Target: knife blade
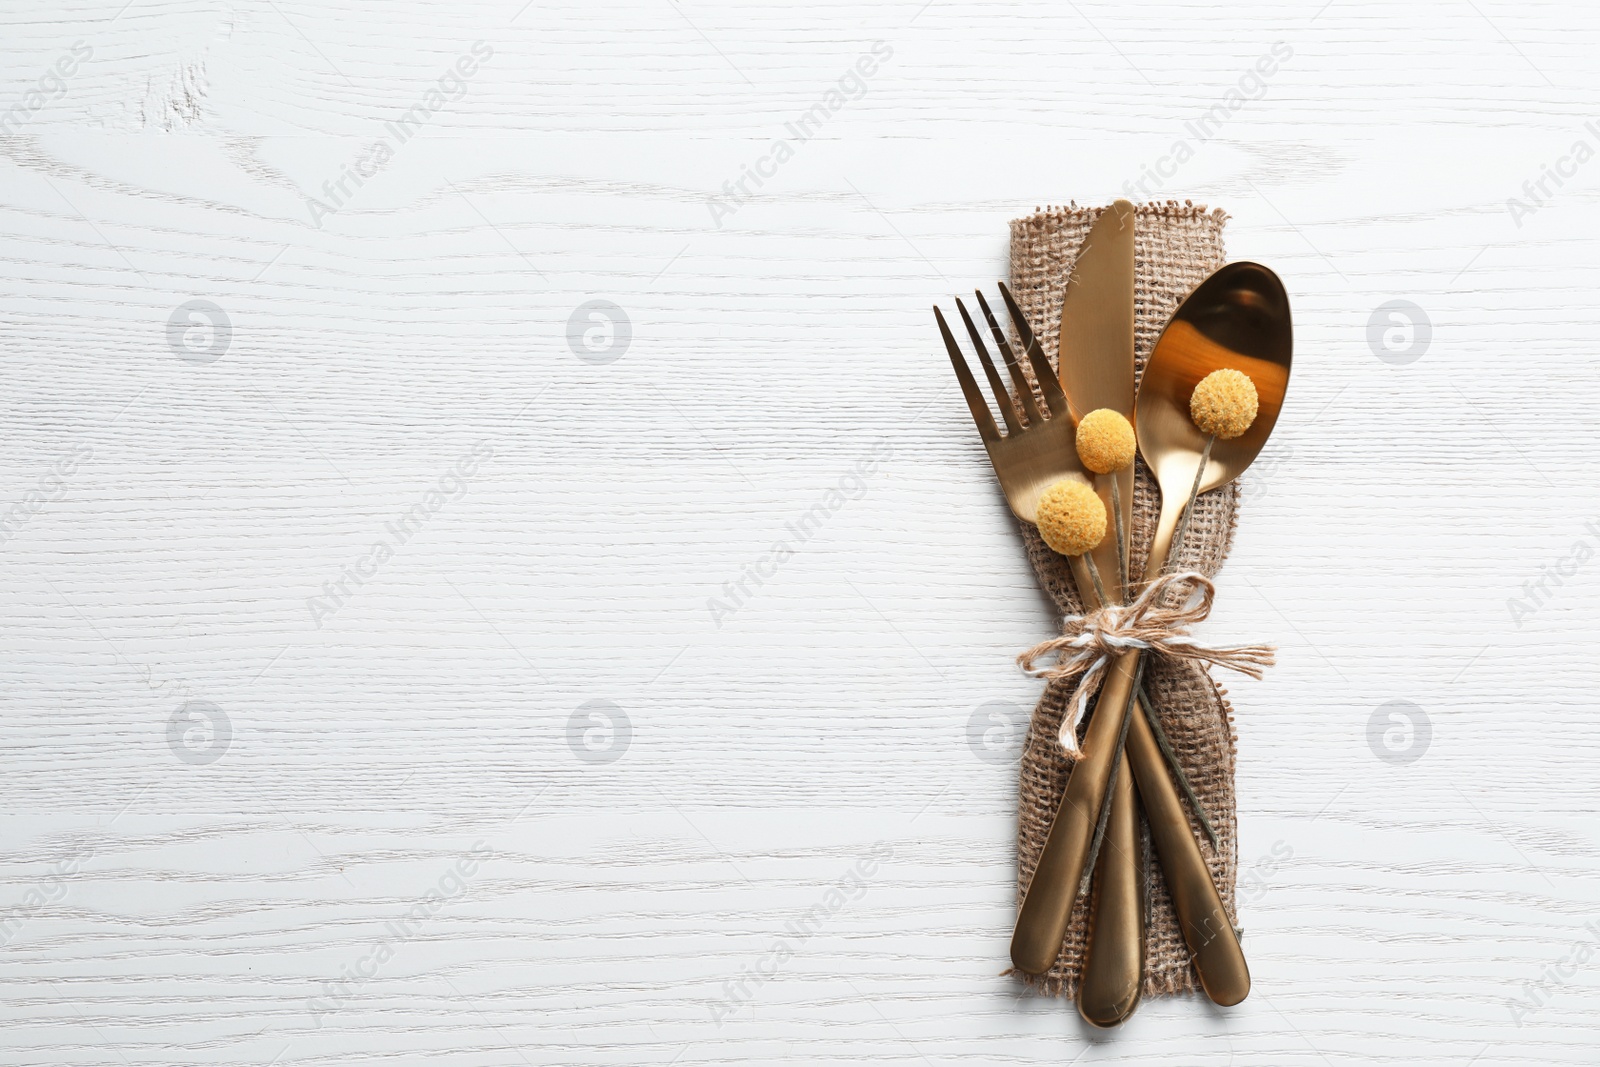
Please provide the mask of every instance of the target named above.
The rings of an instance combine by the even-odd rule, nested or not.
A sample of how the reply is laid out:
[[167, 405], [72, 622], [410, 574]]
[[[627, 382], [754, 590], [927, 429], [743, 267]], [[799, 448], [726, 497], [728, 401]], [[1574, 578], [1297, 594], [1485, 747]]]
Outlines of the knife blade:
[[[1075, 426], [1091, 410], [1110, 408], [1133, 420], [1135, 393], [1134, 320], [1134, 262], [1135, 208], [1128, 200], [1117, 200], [1098, 217], [1083, 245], [1068, 278], [1062, 308], [1058, 346], [1058, 374], [1069, 403], [1069, 414]], [[1093, 552], [1094, 562], [1113, 597], [1121, 599], [1112, 586], [1120, 587], [1117, 548], [1114, 530]], [[1132, 466], [1116, 474], [1124, 529], [1131, 528], [1134, 471]], [[1095, 477], [1096, 487], [1112, 515], [1111, 475]]]

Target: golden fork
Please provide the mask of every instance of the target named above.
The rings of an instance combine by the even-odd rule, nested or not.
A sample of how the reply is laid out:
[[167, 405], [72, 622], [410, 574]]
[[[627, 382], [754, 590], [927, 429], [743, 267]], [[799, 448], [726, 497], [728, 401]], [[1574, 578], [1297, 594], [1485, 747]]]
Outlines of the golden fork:
[[[1008, 288], [1001, 282], [1000, 293], [1044, 399], [1043, 410], [981, 292], [975, 293], [981, 310], [1016, 388], [1014, 400], [991, 361], [982, 333], [959, 299], [956, 303], [1008, 432], [1002, 436], [939, 307], [934, 314], [964, 395], [1011, 511], [1025, 521], [1036, 525], [1040, 494], [1059, 481], [1074, 478], [1094, 488], [1093, 476], [1082, 467], [1075, 445], [1075, 425], [1058, 377]], [[1027, 974], [1043, 974], [1059, 956], [1114, 761], [1110, 758], [1123, 727], [1122, 706], [1117, 714], [1096, 712], [1090, 719], [1083, 747], [1089, 755], [1074, 766], [1038, 864], [1025, 894], [1012, 944], [1012, 961]], [[1118, 789], [1122, 796], [1102, 849], [1108, 860], [1095, 904], [1104, 903], [1129, 928], [1096, 939], [1103, 957], [1085, 979], [1098, 978], [1089, 1001], [1079, 1003], [1089, 1021], [1105, 1026], [1122, 1020], [1137, 1003], [1143, 954], [1140, 879], [1132, 861], [1138, 824], [1132, 779], [1125, 762]], [[1068, 558], [1086, 611], [1101, 607], [1086, 554]], [[1133, 658], [1124, 656], [1108, 671], [1109, 696], [1100, 701], [1128, 701], [1134, 676], [1123, 671]], [[1111, 865], [1113, 855], [1131, 862]]]
[[[974, 294], [1017, 391], [1015, 401], [994, 366], [981, 333], [960, 298], [955, 302], [978, 356], [1006, 428], [1002, 436], [940, 308], [934, 307], [935, 317], [966, 400], [1008, 504], [1016, 517], [1036, 525], [1039, 499], [1047, 488], [1065, 479], [1075, 479], [1093, 487], [1092, 477], [1081, 465], [1076, 452], [1075, 427], [1068, 413], [1068, 403], [1055, 373], [1007, 286], [1000, 282], [999, 289], [1017, 337], [1021, 343], [1045, 402], [1042, 411], [1032, 388], [981, 291]], [[1083, 556], [1070, 557], [1074, 575], [1080, 589], [1094, 588]]]

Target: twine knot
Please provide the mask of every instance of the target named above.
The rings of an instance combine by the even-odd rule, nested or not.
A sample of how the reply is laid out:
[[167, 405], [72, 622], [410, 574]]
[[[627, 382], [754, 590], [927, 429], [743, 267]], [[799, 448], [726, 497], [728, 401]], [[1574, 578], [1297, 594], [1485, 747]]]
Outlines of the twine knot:
[[[1274, 648], [1265, 645], [1209, 646], [1187, 635], [1188, 628], [1208, 618], [1215, 596], [1214, 582], [1196, 571], [1166, 574], [1153, 581], [1128, 605], [1107, 604], [1090, 613], [1064, 618], [1062, 635], [1037, 645], [1017, 658], [1020, 666], [1029, 673], [1053, 681], [1079, 679], [1059, 730], [1059, 741], [1068, 756], [1076, 761], [1084, 755], [1077, 743], [1077, 728], [1089, 701], [1102, 684], [1112, 659], [1135, 648], [1177, 659], [1215, 664], [1260, 679], [1264, 668], [1274, 663]], [[1056, 662], [1044, 667], [1036, 666], [1038, 660], [1053, 654]]]

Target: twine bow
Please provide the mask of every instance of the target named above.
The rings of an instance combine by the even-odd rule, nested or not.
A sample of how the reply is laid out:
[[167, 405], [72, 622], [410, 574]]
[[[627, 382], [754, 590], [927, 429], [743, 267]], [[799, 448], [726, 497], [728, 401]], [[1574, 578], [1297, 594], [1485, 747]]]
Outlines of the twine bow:
[[[1077, 727], [1091, 697], [1098, 691], [1113, 658], [1136, 648], [1183, 660], [1192, 660], [1222, 666], [1260, 680], [1263, 668], [1274, 663], [1274, 648], [1262, 645], [1218, 647], [1206, 645], [1187, 635], [1188, 628], [1208, 618], [1215, 596], [1215, 585], [1201, 573], [1190, 571], [1164, 575], [1149, 584], [1132, 603], [1125, 605], [1107, 604], [1089, 614], [1066, 617], [1062, 635], [1037, 645], [1017, 658], [1020, 666], [1029, 673], [1053, 681], [1079, 679], [1059, 731], [1059, 741], [1070, 759], [1080, 759], [1083, 754], [1077, 743]], [[1056, 663], [1042, 668], [1035, 665], [1039, 659], [1054, 654]]]

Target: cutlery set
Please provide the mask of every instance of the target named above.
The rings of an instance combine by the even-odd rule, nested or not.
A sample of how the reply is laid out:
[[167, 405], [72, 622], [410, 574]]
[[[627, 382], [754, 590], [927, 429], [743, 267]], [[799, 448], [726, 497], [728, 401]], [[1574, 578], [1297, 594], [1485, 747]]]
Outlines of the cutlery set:
[[[1256, 263], [1228, 263], [1196, 287], [1167, 322], [1137, 383], [1135, 353], [1135, 241], [1138, 212], [1121, 199], [1099, 214], [1072, 265], [1063, 300], [1055, 369], [1009, 288], [999, 286], [1015, 349], [980, 291], [976, 304], [1011, 382], [1002, 379], [978, 325], [960, 299], [956, 307], [1000, 416], [1003, 433], [943, 313], [935, 306], [935, 319], [974, 421], [1011, 511], [1025, 523], [1041, 524], [1041, 502], [1050, 507], [1052, 487], [1088, 486], [1099, 497], [1108, 518], [1106, 535], [1067, 559], [1085, 614], [1085, 637], [1051, 643], [1053, 652], [1086, 649], [1089, 623], [1113, 627], [1147, 623], [1204, 585], [1199, 619], [1210, 606], [1210, 581], [1197, 574], [1174, 574], [1171, 568], [1194, 499], [1237, 478], [1263, 448], [1281, 410], [1289, 378], [1292, 343], [1288, 299], [1276, 274]], [[1009, 951], [1017, 972], [1044, 976], [1061, 955], [1075, 905], [1090, 886], [1089, 922], [1077, 995], [1078, 1011], [1094, 1026], [1113, 1027], [1134, 1012], [1145, 984], [1146, 896], [1141, 811], [1199, 984], [1217, 1005], [1236, 1005], [1250, 992], [1249, 974], [1236, 931], [1209, 869], [1184, 799], [1207, 836], [1211, 827], [1162, 736], [1159, 713], [1142, 682], [1146, 656], [1172, 651], [1258, 675], [1271, 650], [1194, 651], [1192, 639], [1172, 632], [1156, 638], [1112, 640], [1090, 672], [1104, 679], [1078, 739], [1064, 720], [1061, 743], [1073, 762], [1036, 867], [1023, 895]], [[1085, 466], [1078, 429], [1091, 412], [1106, 426], [1131, 424], [1139, 453], [1160, 491], [1160, 511], [1153, 532], [1134, 530], [1135, 464], [1104, 474]], [[1198, 385], [1222, 381], [1216, 372], [1247, 376], [1257, 404], [1243, 433], [1204, 432], [1190, 415]], [[1133, 569], [1139, 533], [1151, 538], [1140, 572]]]

